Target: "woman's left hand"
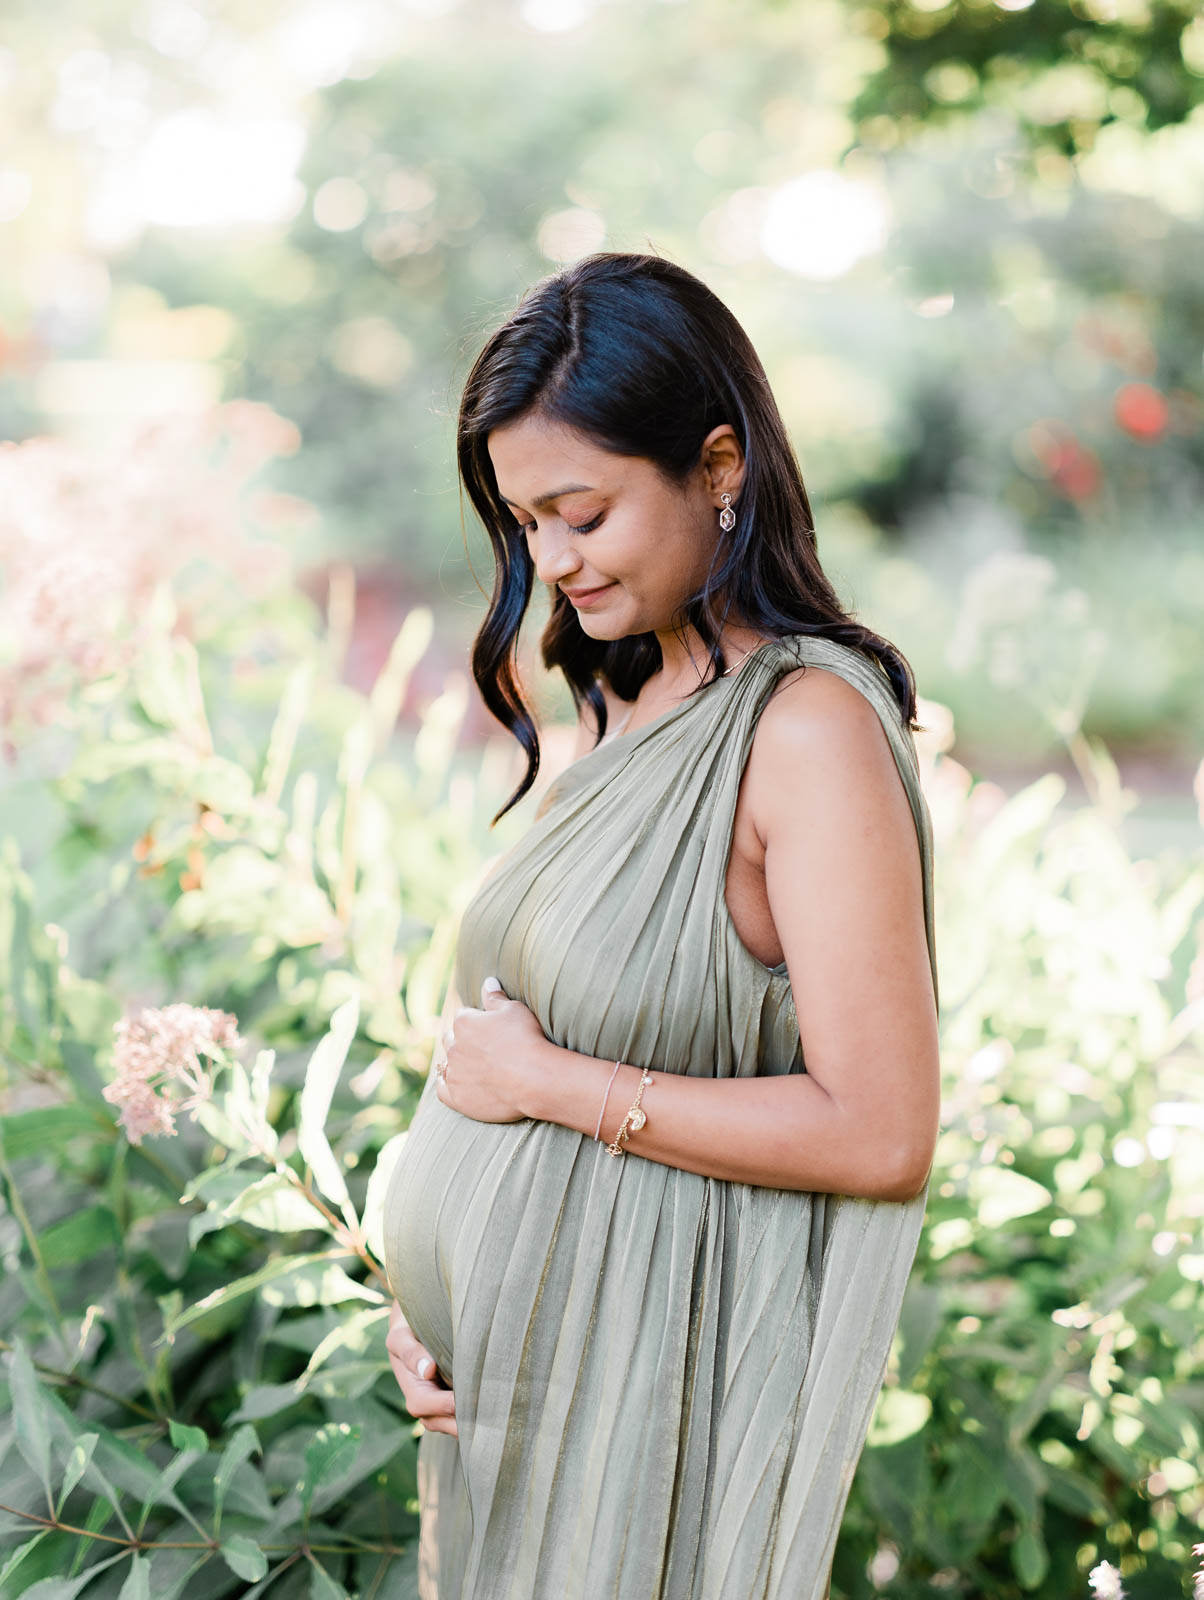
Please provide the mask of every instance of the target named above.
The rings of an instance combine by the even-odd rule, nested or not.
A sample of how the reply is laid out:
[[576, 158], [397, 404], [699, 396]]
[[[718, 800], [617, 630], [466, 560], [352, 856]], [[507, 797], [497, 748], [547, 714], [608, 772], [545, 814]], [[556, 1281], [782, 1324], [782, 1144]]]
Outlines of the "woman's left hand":
[[507, 998], [496, 978], [487, 978], [482, 986], [482, 1008], [462, 1007], [455, 1012], [452, 1025], [443, 1035], [443, 1060], [436, 1064], [436, 1095], [443, 1103], [466, 1116], [486, 1122], [514, 1122], [526, 1118], [527, 1090], [550, 1044], [534, 1014], [522, 1002]]

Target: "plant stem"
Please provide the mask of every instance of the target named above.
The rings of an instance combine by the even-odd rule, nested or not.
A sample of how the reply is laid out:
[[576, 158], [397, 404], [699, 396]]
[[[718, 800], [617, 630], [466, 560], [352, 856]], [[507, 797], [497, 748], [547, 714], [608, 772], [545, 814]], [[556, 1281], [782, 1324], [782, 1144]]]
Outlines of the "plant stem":
[[[42, 1375], [63, 1384], [84, 1389], [112, 1402], [124, 1406], [139, 1415], [157, 1424], [162, 1424], [162, 1419], [158, 1414], [119, 1394], [73, 1372], [51, 1367], [35, 1360], [34, 1367]], [[14, 1348], [8, 1341], [0, 1339], [0, 1350], [10, 1351]]]
[[[149, 1540], [105, 1534], [4, 1504], [0, 1502], [0, 1511], [22, 1518], [38, 1526], [140, 1551], [167, 1549], [219, 1551], [221, 1543], [216, 1539], [187, 1541], [173, 1540]], [[323, 1544], [308, 1542], [298, 1545], [282, 1543], [257, 1544], [264, 1553], [287, 1553], [291, 1561], [311, 1551], [321, 1554], [337, 1555], [378, 1554], [396, 1556], [404, 1554], [407, 1547], [391, 1541], [377, 1542], [367, 1540], [341, 1544], [333, 1543]]]
[[63, 1324], [63, 1314], [54, 1291], [36, 1233], [26, 1211], [18, 1188], [4, 1150], [3, 1134], [0, 1130], [0, 1170], [6, 1182], [10, 1198], [10, 1205], [17, 1218], [35, 1266], [35, 1273], [56, 1319], [56, 1332], [65, 1357], [70, 1359], [70, 1352]]

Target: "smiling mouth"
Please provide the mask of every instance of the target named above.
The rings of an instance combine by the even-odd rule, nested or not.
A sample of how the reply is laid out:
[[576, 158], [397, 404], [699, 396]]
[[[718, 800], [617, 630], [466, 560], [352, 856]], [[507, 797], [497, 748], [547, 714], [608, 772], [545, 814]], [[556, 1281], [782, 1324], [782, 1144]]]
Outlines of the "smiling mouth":
[[601, 596], [614, 586], [613, 582], [602, 586], [574, 591], [561, 590], [574, 606], [579, 606], [589, 604], [595, 599]]

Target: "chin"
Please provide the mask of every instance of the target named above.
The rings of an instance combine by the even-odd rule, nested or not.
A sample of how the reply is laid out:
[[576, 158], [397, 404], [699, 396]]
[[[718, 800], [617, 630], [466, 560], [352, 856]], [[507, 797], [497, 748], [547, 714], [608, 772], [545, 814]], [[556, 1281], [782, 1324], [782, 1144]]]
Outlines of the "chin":
[[584, 633], [591, 638], [600, 641], [612, 641], [629, 636], [633, 630], [620, 620], [584, 612], [578, 612], [578, 623]]

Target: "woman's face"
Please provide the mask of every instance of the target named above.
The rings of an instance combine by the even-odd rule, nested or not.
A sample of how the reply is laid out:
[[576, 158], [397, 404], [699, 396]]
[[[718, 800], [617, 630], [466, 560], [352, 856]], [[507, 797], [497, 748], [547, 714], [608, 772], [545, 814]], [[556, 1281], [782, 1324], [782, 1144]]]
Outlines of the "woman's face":
[[582, 629], [594, 639], [608, 640], [670, 628], [677, 609], [704, 582], [721, 531], [718, 524], [719, 497], [726, 488], [736, 497], [743, 465], [736, 437], [727, 424], [715, 429], [704, 444], [698, 468], [681, 489], [665, 484], [650, 460], [607, 452], [565, 425], [535, 414], [490, 432], [487, 444], [500, 492], [522, 527], [540, 580], [559, 587], [575, 606]]

